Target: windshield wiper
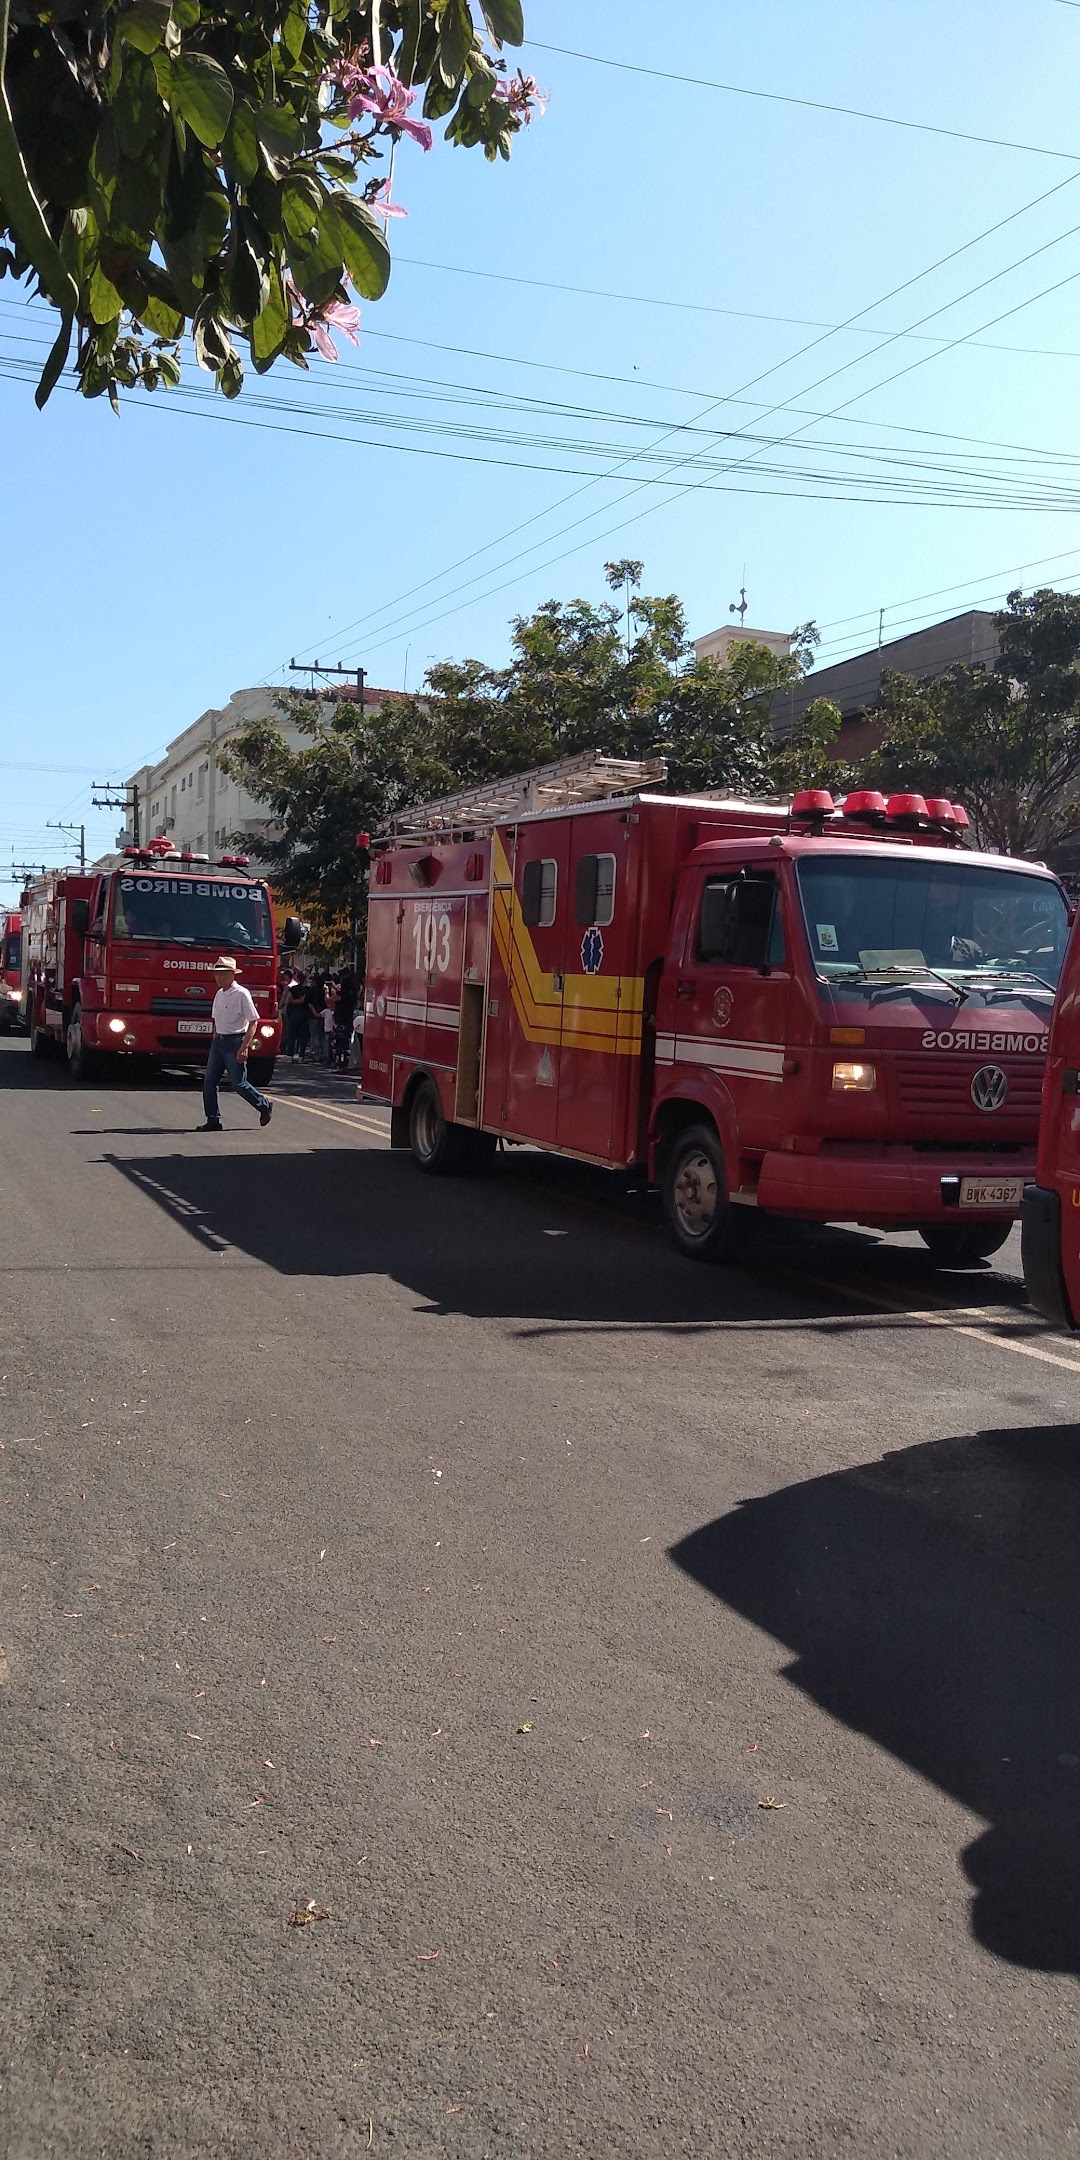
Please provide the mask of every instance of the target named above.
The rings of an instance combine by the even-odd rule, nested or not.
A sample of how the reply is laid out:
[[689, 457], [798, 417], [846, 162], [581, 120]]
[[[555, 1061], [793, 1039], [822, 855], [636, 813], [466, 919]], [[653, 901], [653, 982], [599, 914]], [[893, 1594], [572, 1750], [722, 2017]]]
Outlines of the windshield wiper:
[[[955, 999], [958, 1009], [970, 994], [965, 987], [926, 963], [919, 966], [886, 968], [869, 970], [853, 965], [847, 978], [872, 983], [869, 995], [870, 1003], [889, 995], [902, 994], [912, 988], [915, 981], [927, 977], [946, 988]], [[876, 978], [886, 975], [900, 979], [890, 982], [879, 982]]]
[[1007, 981], [1015, 985], [1026, 983], [1037, 985], [1040, 993], [1045, 992], [1052, 997], [1056, 995], [1055, 986], [1036, 972], [1027, 970], [995, 971], [993, 981], [989, 984], [982, 978], [974, 985], [980, 996], [989, 1001], [995, 996], [1007, 997], [1025, 994], [1006, 987], [1001, 975], [1007, 973]]

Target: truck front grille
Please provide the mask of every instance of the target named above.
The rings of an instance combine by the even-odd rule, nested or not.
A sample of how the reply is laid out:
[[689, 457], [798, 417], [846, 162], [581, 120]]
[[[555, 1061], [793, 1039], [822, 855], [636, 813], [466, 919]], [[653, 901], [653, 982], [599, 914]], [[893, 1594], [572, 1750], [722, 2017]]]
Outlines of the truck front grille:
[[173, 997], [158, 996], [151, 999], [150, 1004], [151, 1015], [160, 1016], [184, 1017], [193, 1019], [210, 1017], [212, 1010], [212, 1000], [199, 998]]
[[1000, 1112], [986, 1115], [986, 1125], [991, 1126], [995, 1116], [1038, 1119], [1042, 1082], [1042, 1066], [991, 1053], [959, 1056], [943, 1052], [896, 1057], [893, 1068], [897, 1105], [904, 1113], [935, 1118], [974, 1115], [970, 1090], [974, 1073], [987, 1064], [998, 1065], [1008, 1078], [1008, 1094]]

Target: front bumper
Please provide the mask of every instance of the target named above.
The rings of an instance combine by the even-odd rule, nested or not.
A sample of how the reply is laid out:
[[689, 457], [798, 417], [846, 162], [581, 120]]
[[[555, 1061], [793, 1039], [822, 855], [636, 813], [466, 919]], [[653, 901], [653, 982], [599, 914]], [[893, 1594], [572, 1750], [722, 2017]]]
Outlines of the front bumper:
[[1025, 1190], [1022, 1211], [1022, 1253], [1025, 1284], [1031, 1302], [1047, 1321], [1063, 1330], [1074, 1330], [1077, 1324], [1071, 1309], [1062, 1266], [1061, 1201], [1056, 1191], [1031, 1184]]
[[765, 1153], [757, 1187], [757, 1205], [770, 1213], [820, 1222], [852, 1223], [875, 1228], [912, 1228], [937, 1222], [1015, 1220], [1015, 1208], [958, 1210], [959, 1179], [970, 1176], [1031, 1180], [1034, 1175], [1034, 1153], [1013, 1155], [925, 1153], [905, 1148], [881, 1150], [827, 1149], [808, 1154], [776, 1150]]
[[[212, 1036], [212, 1030], [195, 1034], [179, 1032], [174, 1016], [111, 1010], [102, 1014], [84, 1010], [82, 1023], [85, 1040], [96, 1052], [151, 1057], [163, 1062], [205, 1064]], [[280, 1046], [281, 1022], [261, 1022], [250, 1054], [255, 1058], [277, 1056]], [[107, 1023], [112, 1018], [123, 1020], [123, 1031], [110, 1029]], [[264, 1036], [263, 1026], [271, 1028], [271, 1033]]]

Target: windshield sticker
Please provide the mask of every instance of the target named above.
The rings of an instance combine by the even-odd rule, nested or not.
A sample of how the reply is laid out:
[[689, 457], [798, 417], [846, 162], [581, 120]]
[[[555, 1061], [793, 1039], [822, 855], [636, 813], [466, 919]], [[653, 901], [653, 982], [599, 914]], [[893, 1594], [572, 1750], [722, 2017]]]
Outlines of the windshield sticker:
[[819, 951], [835, 953], [839, 952], [839, 944], [836, 929], [832, 924], [824, 923], [818, 923], [816, 929]]
[[923, 951], [918, 948], [897, 948], [862, 949], [859, 953], [859, 962], [865, 972], [887, 972], [893, 970], [925, 970], [926, 962]]

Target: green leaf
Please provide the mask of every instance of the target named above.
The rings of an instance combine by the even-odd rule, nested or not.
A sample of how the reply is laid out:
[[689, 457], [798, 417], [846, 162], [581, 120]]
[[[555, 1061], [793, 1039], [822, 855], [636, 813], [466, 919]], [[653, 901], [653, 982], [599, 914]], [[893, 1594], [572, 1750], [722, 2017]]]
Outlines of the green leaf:
[[481, 9], [490, 34], [498, 45], [509, 44], [516, 47], [523, 45], [525, 33], [521, 0], [480, 0]]
[[439, 71], [445, 84], [455, 86], [460, 82], [467, 58], [472, 49], [475, 35], [469, 0], [446, 0], [440, 31], [438, 54]]
[[61, 326], [51, 350], [35, 392], [35, 403], [39, 410], [43, 409], [65, 366], [70, 348], [73, 320], [70, 315], [63, 315]]
[[145, 54], [151, 54], [162, 46], [171, 13], [170, 0], [134, 0], [134, 5], [125, 8], [118, 18], [118, 35], [125, 42]]
[[439, 73], [435, 71], [430, 78], [425, 95], [423, 107], [424, 118], [437, 119], [443, 117], [453, 109], [457, 98], [457, 85], [445, 83]]
[[302, 239], [286, 234], [286, 252], [299, 291], [310, 304], [317, 307], [331, 299], [342, 284], [344, 273], [343, 249], [338, 221], [328, 204], [317, 230]]
[[158, 296], [151, 294], [147, 299], [142, 310], [141, 319], [145, 326], [159, 336], [170, 338], [178, 337], [182, 331], [184, 323], [183, 313]]
[[89, 291], [89, 307], [91, 318], [96, 324], [103, 325], [118, 320], [122, 311], [121, 296], [99, 264], [92, 274]]
[[300, 122], [288, 108], [266, 106], [257, 116], [256, 126], [259, 141], [272, 173], [278, 175], [282, 167], [287, 165], [304, 146], [304, 132]]
[[195, 27], [201, 16], [200, 0], [173, 0], [172, 15], [174, 21], [181, 31], [188, 31]]
[[233, 94], [226, 71], [215, 61], [202, 53], [181, 53], [172, 62], [169, 78], [169, 99], [173, 112], [181, 117], [205, 148], [216, 149], [221, 143], [228, 127], [233, 107]]
[[306, 171], [288, 175], [282, 187], [281, 214], [286, 230], [293, 236], [302, 240], [313, 230], [324, 208], [324, 192], [314, 174]]
[[178, 386], [181, 380], [181, 366], [179, 360], [175, 355], [167, 353], [158, 354], [157, 365], [161, 379], [167, 386], [174, 387]]
[[242, 185], [247, 186], [255, 179], [260, 169], [256, 115], [250, 106], [238, 100], [234, 105], [228, 128], [222, 144], [222, 158], [229, 177]]
[[290, 316], [281, 278], [277, 270], [273, 267], [269, 282], [269, 293], [265, 306], [251, 327], [250, 342], [253, 361], [258, 372], [265, 372], [282, 351], [290, 328]]
[[203, 301], [195, 312], [192, 324], [192, 336], [197, 360], [203, 368], [215, 373], [226, 365], [230, 357], [235, 358], [235, 353], [225, 325], [215, 313], [210, 301]]
[[239, 395], [243, 382], [243, 368], [237, 355], [233, 350], [218, 372], [218, 387], [226, 398], [231, 400]]
[[282, 42], [290, 59], [295, 64], [299, 63], [308, 27], [307, 8], [303, 0], [294, 0], [294, 4], [289, 10], [282, 27]]
[[155, 71], [150, 59], [137, 48], [132, 48], [125, 56], [122, 75], [112, 106], [121, 151], [130, 158], [140, 158], [157, 130], [162, 118], [160, 96]]
[[356, 198], [342, 191], [335, 191], [328, 208], [335, 219], [343, 258], [352, 282], [362, 297], [369, 300], [378, 300], [387, 289], [391, 268], [391, 258], [385, 236], [371, 211]]

